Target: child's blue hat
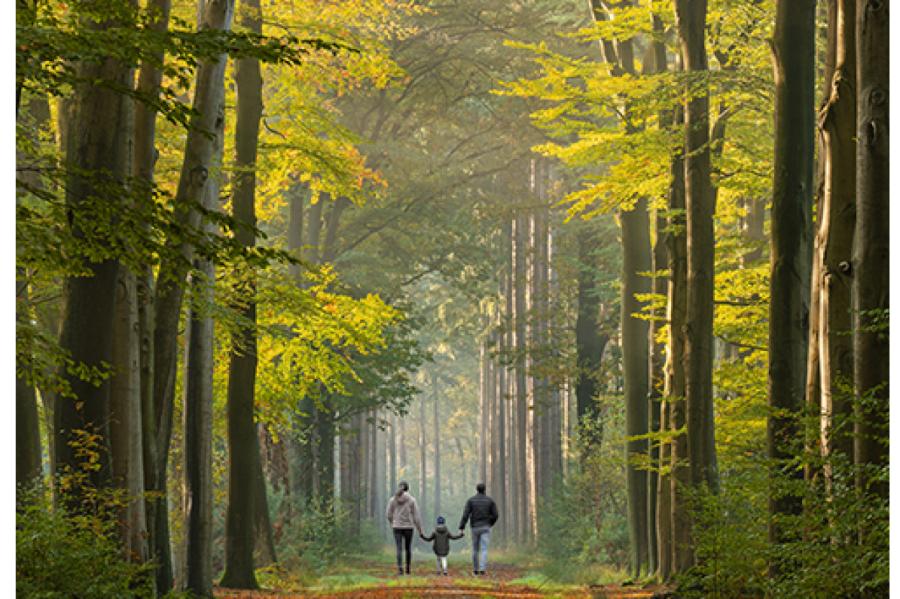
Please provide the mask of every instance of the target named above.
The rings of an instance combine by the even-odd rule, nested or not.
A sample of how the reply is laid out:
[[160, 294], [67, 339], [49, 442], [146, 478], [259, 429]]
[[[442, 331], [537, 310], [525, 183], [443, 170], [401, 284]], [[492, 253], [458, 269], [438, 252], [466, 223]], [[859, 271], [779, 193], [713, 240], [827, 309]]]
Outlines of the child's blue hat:
[[440, 525], [445, 524], [445, 519], [443, 516], [439, 516], [437, 519], [437, 524], [439, 524]]

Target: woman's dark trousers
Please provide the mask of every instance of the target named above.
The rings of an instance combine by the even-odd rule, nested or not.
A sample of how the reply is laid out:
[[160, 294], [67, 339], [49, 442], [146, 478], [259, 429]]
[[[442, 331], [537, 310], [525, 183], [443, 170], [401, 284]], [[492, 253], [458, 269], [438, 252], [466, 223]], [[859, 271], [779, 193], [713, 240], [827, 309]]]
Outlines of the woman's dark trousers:
[[402, 554], [404, 546], [406, 553], [406, 573], [410, 574], [411, 550], [411, 545], [413, 534], [413, 529], [399, 528], [394, 528], [393, 530], [396, 548], [396, 556], [398, 569], [402, 574]]

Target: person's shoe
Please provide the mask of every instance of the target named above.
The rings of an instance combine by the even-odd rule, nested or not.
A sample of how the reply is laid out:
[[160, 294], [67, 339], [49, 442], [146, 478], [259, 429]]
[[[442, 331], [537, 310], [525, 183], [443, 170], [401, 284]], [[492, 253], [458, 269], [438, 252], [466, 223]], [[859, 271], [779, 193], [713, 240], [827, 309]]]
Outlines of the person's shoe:
[[482, 570], [478, 573], [481, 575], [486, 575], [486, 571]]

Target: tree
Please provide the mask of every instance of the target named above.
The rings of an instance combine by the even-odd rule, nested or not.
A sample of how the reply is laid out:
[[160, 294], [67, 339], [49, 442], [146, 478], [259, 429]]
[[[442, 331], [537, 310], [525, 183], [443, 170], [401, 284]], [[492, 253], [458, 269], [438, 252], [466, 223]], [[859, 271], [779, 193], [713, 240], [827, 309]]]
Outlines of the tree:
[[[771, 257], [771, 300], [769, 314], [769, 384], [768, 455], [772, 461], [774, 482], [769, 504], [769, 541], [775, 545], [784, 543], [793, 537], [783, 519], [802, 510], [798, 495], [777, 482], [781, 478], [792, 479], [803, 473], [790, 463], [797, 450], [792, 445], [799, 429], [798, 419], [805, 385], [808, 333], [811, 237], [810, 233], [814, 151], [815, 2], [810, 0], [782, 0], [777, 3], [773, 53], [775, 68], [775, 130]], [[781, 566], [773, 562], [769, 575], [777, 576]]]
[[712, 381], [712, 352], [713, 290], [715, 243], [713, 232], [714, 207], [709, 144], [709, 99], [705, 78], [708, 68], [705, 46], [706, 0], [677, 0], [675, 7], [677, 27], [684, 69], [689, 74], [701, 77], [688, 90], [688, 99], [685, 111], [685, 194], [687, 253], [685, 332], [685, 387], [688, 448], [692, 485], [698, 488], [707, 485], [712, 491], [717, 489], [717, 472], [714, 427]]
[[649, 329], [647, 321], [634, 315], [640, 311], [641, 303], [637, 296], [647, 294], [650, 290], [649, 280], [645, 274], [651, 270], [651, 260], [647, 198], [640, 198], [630, 210], [623, 210], [618, 217], [621, 223], [623, 254], [621, 322], [623, 354], [624, 390], [626, 410], [626, 433], [629, 437], [626, 450], [629, 515], [629, 532], [632, 550], [632, 572], [637, 577], [648, 562], [648, 489], [647, 470], [636, 462], [649, 451], [646, 437], [634, 439], [648, 433], [648, 349]]
[[823, 416], [823, 452], [830, 454], [836, 451], [848, 457], [852, 456], [852, 435], [850, 429], [852, 406], [848, 389], [853, 377], [853, 367], [851, 295], [851, 271], [856, 189], [855, 147], [856, 109], [855, 6], [852, 0], [836, 0], [832, 5], [834, 16], [829, 33], [829, 52], [834, 58], [833, 67], [826, 74], [826, 98], [819, 111], [817, 127], [820, 140], [821, 186], [818, 191], [817, 228], [814, 239], [811, 291], [810, 337], [807, 374], [808, 403], [815, 404]]
[[[181, 260], [171, 257], [161, 262], [156, 282], [153, 321], [153, 390], [152, 431], [145, 441], [154, 445], [150, 451], [155, 455], [156, 468], [147, 490], [161, 495], [154, 509], [153, 534], [157, 572], [157, 590], [167, 592], [173, 584], [168, 523], [168, 512], [166, 492], [167, 466], [173, 421], [177, 354], [178, 325], [184, 294], [184, 262], [190, 263], [194, 250], [190, 240], [171, 238], [166, 244]], [[219, 113], [217, 109], [224, 85], [225, 55], [221, 54], [214, 58], [204, 60], [198, 65], [193, 102], [194, 115], [190, 121], [175, 199], [175, 220], [187, 223], [188, 229], [197, 230], [201, 216], [196, 208], [202, 201], [214, 154], [215, 139], [209, 133], [216, 130]], [[234, 5], [233, 0], [209, 0], [201, 4], [199, 30], [230, 31]]]
[[[112, 232], [115, 223], [107, 217], [98, 234], [91, 234], [93, 216], [106, 207], [112, 215], [122, 208], [120, 196], [102, 193], [103, 186], [117, 186], [122, 191], [130, 163], [128, 148], [132, 127], [131, 100], [114, 89], [128, 87], [133, 73], [127, 62], [110, 57], [98, 61], [82, 60], [75, 65], [75, 72], [82, 82], [75, 86], [66, 116], [65, 165], [67, 174], [66, 199], [73, 236], [87, 245], [103, 248], [116, 247]], [[110, 452], [109, 417], [110, 382], [105, 376], [98, 386], [68, 368], [60, 374], [71, 390], [71, 396], [61, 399], [56, 407], [54, 427], [57, 476], [71, 477], [71, 488], [66, 494], [65, 502], [75, 510], [84, 509], [90, 490], [110, 487], [112, 473]], [[65, 283], [63, 316], [60, 345], [75, 363], [104, 372], [113, 359], [113, 332], [119, 261], [112, 253], [100, 251], [100, 257], [83, 259], [83, 276], [68, 276]], [[109, 30], [122, 25], [123, 14], [92, 15], [89, 7], [83, 7], [80, 26], [97, 31]], [[81, 480], [76, 473], [83, 472], [80, 451], [95, 451], [97, 467], [88, 469]], [[106, 81], [109, 85], [93, 85], [96, 80]]]
[[888, 3], [857, 1], [856, 5], [857, 128], [856, 225], [854, 234], [852, 304], [855, 321], [853, 341], [854, 389], [857, 404], [854, 446], [859, 488], [883, 498], [888, 496], [887, 482], [875, 476], [873, 470], [888, 465], [887, 439], [888, 391], [889, 367], [888, 363], [889, 253], [888, 204], [889, 196], [888, 45]]
[[[246, 298], [239, 308], [243, 321], [238, 331], [233, 333], [228, 382], [229, 498], [226, 519], [226, 564], [221, 585], [232, 588], [257, 588], [253, 565], [253, 555], [257, 511], [264, 508], [266, 496], [257, 492], [258, 479], [261, 475], [261, 464], [254, 415], [254, 400], [257, 360], [256, 319], [256, 276], [249, 264], [246, 271], [238, 273], [237, 285], [240, 297]], [[235, 63], [235, 82], [237, 89], [237, 118], [235, 132], [235, 179], [233, 187], [233, 214], [238, 226], [234, 236], [245, 247], [254, 247], [256, 225], [255, 196], [258, 140], [262, 105], [262, 83], [259, 60], [255, 58], [241, 58]], [[261, 33], [262, 17], [258, 0], [248, 0], [241, 12], [240, 24], [255, 33]]]
[[[190, 281], [193, 303], [189, 309], [185, 336], [186, 354], [184, 376], [184, 399], [183, 403], [185, 496], [187, 507], [185, 552], [186, 556], [184, 589], [199, 597], [212, 597], [213, 577], [212, 549], [213, 535], [213, 390], [214, 352], [214, 322], [211, 312], [214, 300], [215, 264], [209, 257], [199, 256], [195, 258], [194, 272]], [[225, 114], [224, 88], [219, 98], [218, 115], [216, 122], [213, 173], [204, 189], [203, 208], [217, 212], [222, 178]], [[213, 234], [216, 228], [208, 223], [205, 228], [207, 233]]]

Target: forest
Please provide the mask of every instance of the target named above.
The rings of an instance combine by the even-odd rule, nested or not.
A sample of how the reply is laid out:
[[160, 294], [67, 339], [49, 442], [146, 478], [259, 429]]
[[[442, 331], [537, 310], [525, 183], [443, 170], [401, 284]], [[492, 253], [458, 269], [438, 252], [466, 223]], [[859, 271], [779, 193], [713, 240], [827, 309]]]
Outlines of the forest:
[[[889, 595], [889, 2], [869, 0], [16, 0], [15, 308], [16, 596], [25, 598], [466, 597], [878, 598]], [[475, 517], [450, 548], [449, 578], [435, 576], [435, 545], [417, 538], [404, 575], [394, 505], [410, 496], [426, 536], [441, 516], [452, 533], [481, 482], [500, 516], [479, 542]], [[489, 546], [488, 568], [471, 555]]]

